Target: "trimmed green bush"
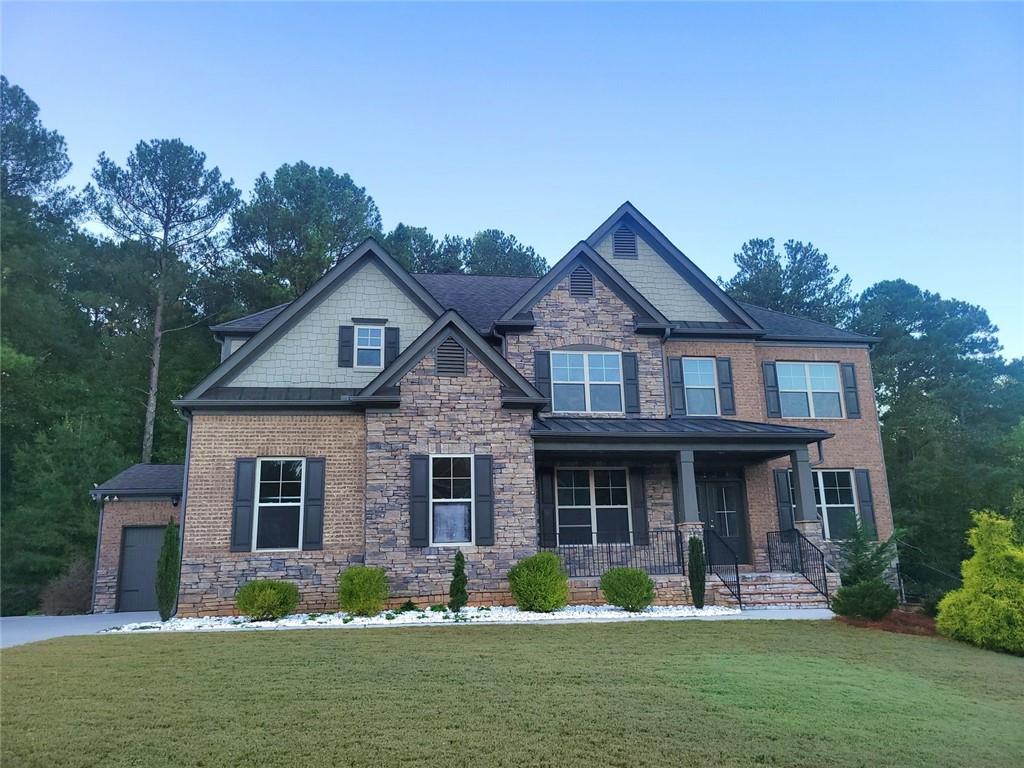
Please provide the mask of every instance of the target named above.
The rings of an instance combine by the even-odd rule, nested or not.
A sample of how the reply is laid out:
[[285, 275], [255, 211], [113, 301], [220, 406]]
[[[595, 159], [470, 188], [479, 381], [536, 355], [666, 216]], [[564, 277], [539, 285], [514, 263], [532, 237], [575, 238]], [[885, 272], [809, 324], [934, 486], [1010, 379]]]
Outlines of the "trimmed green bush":
[[179, 528], [177, 524], [172, 522], [166, 528], [157, 564], [156, 583], [156, 594], [159, 613], [162, 621], [167, 621], [171, 616], [174, 610], [178, 590], [180, 563], [179, 540]]
[[603, 574], [600, 581], [601, 589], [607, 601], [611, 604], [631, 612], [641, 612], [652, 603], [655, 595], [655, 584], [649, 575], [641, 569], [624, 567], [617, 567], [610, 569]]
[[895, 590], [879, 577], [840, 588], [836, 593], [832, 601], [832, 610], [839, 615], [852, 618], [873, 619], [881, 619], [897, 607], [897, 596]]
[[450, 598], [448, 606], [451, 611], [457, 612], [468, 603], [467, 578], [465, 571], [465, 559], [462, 551], [458, 550], [455, 555], [452, 578], [449, 592]]
[[339, 574], [337, 581], [339, 606], [346, 613], [361, 616], [375, 616], [383, 610], [390, 592], [387, 576], [384, 569], [359, 565], [355, 565], [347, 568]]
[[875, 540], [871, 532], [858, 521], [849, 538], [838, 541], [839, 557], [841, 568], [841, 581], [844, 586], [853, 586], [860, 583], [884, 579], [886, 573], [890, 568], [896, 554], [894, 537], [884, 542]]
[[568, 578], [557, 555], [552, 552], [540, 552], [521, 561], [511, 568], [508, 575], [511, 593], [519, 609], [524, 611], [551, 612], [565, 606], [568, 602], [569, 592]]
[[235, 600], [239, 612], [254, 620], [276, 620], [295, 612], [299, 603], [299, 589], [293, 582], [270, 580], [255, 580], [247, 583], [238, 589]]
[[939, 632], [951, 638], [971, 643], [983, 648], [1024, 655], [1024, 546], [1014, 541], [1014, 523], [990, 511], [973, 512], [974, 525], [967, 538], [975, 554], [962, 564], [963, 587], [949, 593], [940, 601], [937, 625]]
[[703, 609], [705, 602], [706, 566], [703, 543], [701, 538], [695, 536], [690, 538], [688, 545], [688, 563], [687, 574], [693, 603], [696, 608]]

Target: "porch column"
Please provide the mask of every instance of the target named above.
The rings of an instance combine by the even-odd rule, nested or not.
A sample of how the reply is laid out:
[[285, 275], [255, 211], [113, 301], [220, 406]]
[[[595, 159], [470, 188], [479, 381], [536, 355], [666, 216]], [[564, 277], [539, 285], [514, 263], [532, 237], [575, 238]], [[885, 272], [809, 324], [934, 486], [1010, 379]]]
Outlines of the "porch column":
[[700, 523], [698, 507], [697, 494], [694, 467], [694, 450], [685, 449], [678, 452], [677, 457], [677, 477], [679, 498], [681, 503], [682, 523]]
[[823, 534], [821, 524], [817, 516], [812, 474], [809, 458], [809, 452], [807, 447], [802, 447], [790, 452], [793, 483], [793, 500], [795, 505], [794, 516], [794, 527], [802, 533], [815, 545], [821, 547], [823, 542]]

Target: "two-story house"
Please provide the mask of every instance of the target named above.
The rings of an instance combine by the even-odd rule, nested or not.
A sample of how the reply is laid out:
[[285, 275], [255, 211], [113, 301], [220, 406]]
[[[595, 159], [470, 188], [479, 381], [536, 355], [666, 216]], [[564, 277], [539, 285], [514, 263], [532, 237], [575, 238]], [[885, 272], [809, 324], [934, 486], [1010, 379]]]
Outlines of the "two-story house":
[[827, 568], [831, 544], [860, 522], [885, 537], [893, 530], [868, 354], [873, 338], [734, 301], [631, 205], [627, 202], [540, 278], [407, 273], [376, 241], [366, 241], [295, 301], [211, 328], [223, 349], [221, 364], [176, 404], [189, 426], [184, 467], [137, 465], [94, 490], [102, 505], [94, 597], [95, 611], [152, 608], [152, 577], [161, 528], [171, 518], [183, 525], [178, 615], [232, 612], [236, 588], [252, 578], [280, 578], [297, 583], [305, 610], [334, 609], [336, 575], [352, 562], [384, 567], [396, 598], [436, 603], [447, 593], [454, 553], [464, 551], [473, 601], [507, 602], [509, 567], [545, 547], [562, 555], [577, 600], [598, 599], [596, 577], [614, 564], [641, 566], [654, 575], [660, 601], [687, 601], [685, 550], [691, 535], [704, 536], [714, 594], [746, 605], [821, 601], [838, 580]]

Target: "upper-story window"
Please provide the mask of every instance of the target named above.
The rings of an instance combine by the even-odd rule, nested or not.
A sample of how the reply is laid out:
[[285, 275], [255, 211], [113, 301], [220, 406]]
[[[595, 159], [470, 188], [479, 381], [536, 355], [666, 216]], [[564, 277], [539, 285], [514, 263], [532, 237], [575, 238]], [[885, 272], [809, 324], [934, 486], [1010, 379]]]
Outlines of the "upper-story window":
[[621, 355], [617, 353], [571, 351], [573, 352], [551, 352], [552, 410], [558, 412], [590, 412], [619, 413], [623, 412], [622, 395], [622, 374]]
[[384, 351], [384, 328], [380, 326], [355, 326], [355, 368], [374, 368], [379, 369], [383, 367]]
[[686, 413], [691, 416], [713, 416], [719, 413], [717, 391], [716, 362], [714, 358], [683, 358], [682, 364], [683, 368], [685, 387]]
[[790, 418], [843, 418], [839, 365], [834, 363], [815, 363], [777, 362], [776, 367], [782, 416]]

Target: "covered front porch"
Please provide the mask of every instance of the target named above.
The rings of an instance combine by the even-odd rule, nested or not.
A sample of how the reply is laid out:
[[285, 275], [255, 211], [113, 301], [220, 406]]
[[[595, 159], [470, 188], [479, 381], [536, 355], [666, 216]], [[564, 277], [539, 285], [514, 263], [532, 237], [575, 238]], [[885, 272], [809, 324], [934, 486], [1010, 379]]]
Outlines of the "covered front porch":
[[[611, 567], [624, 566], [644, 569], [659, 581], [681, 581], [688, 568], [688, 541], [695, 536], [703, 540], [708, 570], [737, 603], [758, 592], [796, 594], [809, 584], [817, 599], [831, 592], [813, 489], [812, 458], [821, 460], [822, 442], [831, 436], [829, 432], [778, 425], [706, 418], [638, 419], [582, 419], [554, 417], [538, 420], [533, 429], [537, 481], [540, 547], [559, 553], [572, 580], [595, 580]], [[790, 484], [781, 496], [775, 489], [782, 477]], [[799, 574], [787, 582], [779, 574]]]

